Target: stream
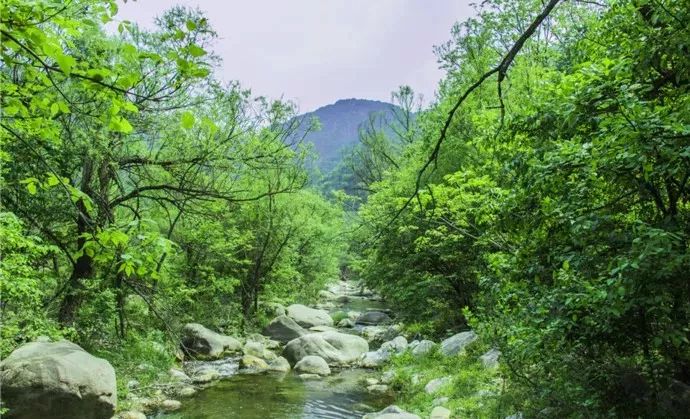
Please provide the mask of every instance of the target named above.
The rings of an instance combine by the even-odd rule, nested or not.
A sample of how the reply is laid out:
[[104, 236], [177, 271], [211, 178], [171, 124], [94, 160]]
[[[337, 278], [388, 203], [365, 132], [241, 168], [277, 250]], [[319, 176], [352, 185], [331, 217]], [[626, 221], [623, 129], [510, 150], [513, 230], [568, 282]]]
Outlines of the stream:
[[[376, 371], [360, 368], [333, 369], [333, 373], [327, 377], [303, 379], [293, 372], [283, 373], [267, 373], [239, 374], [239, 357], [210, 362], [194, 361], [186, 364], [184, 369], [191, 370], [213, 363], [213, 367], [221, 372], [223, 378], [215, 384], [200, 391], [192, 397], [184, 399], [181, 410], [168, 414], [160, 414], [155, 418], [166, 419], [219, 419], [223, 418], [266, 419], [300, 418], [311, 419], [360, 419], [364, 414], [380, 410], [392, 403], [392, 396], [388, 394], [372, 394], [366, 390], [365, 379], [379, 375]], [[342, 283], [329, 289], [339, 296], [347, 295], [347, 301], [342, 301], [327, 309], [332, 313], [339, 311], [355, 311], [362, 312], [373, 309], [385, 310], [384, 303], [364, 296], [356, 296], [354, 288], [346, 284]], [[337, 329], [346, 333], [359, 333], [362, 326], [357, 326], [353, 329]]]

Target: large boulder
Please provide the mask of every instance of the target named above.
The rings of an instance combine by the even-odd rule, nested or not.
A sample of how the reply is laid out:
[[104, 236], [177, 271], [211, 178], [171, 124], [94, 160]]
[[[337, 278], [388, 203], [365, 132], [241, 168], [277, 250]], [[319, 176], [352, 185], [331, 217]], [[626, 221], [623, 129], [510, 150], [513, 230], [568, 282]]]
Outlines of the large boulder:
[[421, 419], [418, 415], [407, 412], [398, 407], [394, 405], [392, 405], [380, 411], [375, 413], [371, 413], [364, 415], [362, 419]]
[[499, 363], [499, 357], [501, 356], [501, 352], [497, 349], [493, 348], [488, 351], [481, 356], [480, 355], [480, 359], [484, 367], [489, 368], [496, 368]]
[[375, 368], [379, 367], [383, 365], [391, 359], [391, 353], [387, 351], [383, 351], [379, 349], [378, 351], [367, 352], [363, 354], [360, 360], [359, 365], [366, 368]]
[[325, 332], [306, 335], [293, 340], [288, 343], [285, 348], [283, 354], [293, 365], [306, 356], [311, 355], [321, 356], [329, 365], [343, 365], [350, 364], [358, 360], [361, 355], [368, 351], [368, 343], [360, 337], [348, 334], [336, 332]]
[[434, 394], [438, 392], [441, 388], [447, 385], [451, 381], [451, 377], [444, 377], [440, 378], [434, 379], [428, 382], [424, 388], [425, 392], [429, 394]]
[[443, 355], [448, 356], [452, 356], [456, 355], [464, 350], [469, 344], [473, 342], [478, 338], [477, 334], [473, 331], [465, 331], [452, 336], [446, 339], [441, 342], [440, 351]]
[[258, 357], [251, 355], [244, 355], [240, 361], [240, 367], [247, 370], [257, 371], [261, 371], [269, 369], [269, 365], [262, 359]]
[[423, 357], [427, 355], [435, 348], [436, 344], [432, 341], [427, 340], [423, 340], [413, 345], [411, 343], [410, 347], [412, 350], [412, 355], [417, 358]]
[[0, 365], [0, 381], [2, 385], [2, 399], [9, 411], [4, 417], [8, 418], [37, 419], [41, 418], [70, 419], [77, 418], [92, 419], [109, 418], [113, 416], [117, 400], [115, 371], [109, 362], [91, 355], [75, 344], [64, 340], [56, 342], [32, 342], [21, 346], [9, 355]]
[[402, 336], [398, 336], [393, 339], [382, 344], [380, 350], [386, 351], [392, 353], [400, 353], [404, 352], [408, 345], [406, 338]]
[[449, 419], [451, 416], [451, 411], [448, 409], [442, 406], [437, 406], [433, 408], [433, 409], [430, 416], [430, 419]]
[[233, 337], [220, 334], [208, 329], [202, 325], [197, 323], [188, 323], [183, 327], [181, 345], [183, 350], [193, 356], [210, 359], [222, 357], [224, 354], [238, 352], [242, 350], [242, 343]]
[[333, 326], [333, 320], [326, 311], [312, 308], [299, 304], [294, 304], [287, 307], [287, 316], [291, 318], [302, 327], [307, 328], [318, 326]]
[[401, 327], [398, 325], [378, 325], [376, 326], [366, 326], [362, 327], [361, 332], [362, 337], [366, 339], [369, 343], [378, 342], [382, 343], [394, 338], [400, 334]]
[[369, 325], [375, 325], [386, 324], [391, 323], [391, 319], [386, 313], [379, 311], [367, 311], [359, 316], [356, 320], [356, 324]]
[[315, 374], [322, 375], [330, 375], [331, 371], [326, 361], [322, 358], [318, 356], [313, 356], [312, 355], [303, 357], [300, 361], [296, 363], [294, 370], [298, 373]]
[[270, 337], [272, 339], [285, 343], [309, 333], [291, 318], [285, 315], [275, 317], [264, 329], [263, 334]]
[[278, 357], [269, 363], [268, 366], [269, 371], [280, 372], [286, 372], [290, 371], [291, 368], [289, 362], [285, 358], [281, 356], [282, 357]]
[[365, 339], [355, 335], [333, 331], [320, 333], [321, 337], [338, 350], [342, 354], [345, 359], [345, 362], [349, 364], [358, 360], [361, 356], [363, 354], [369, 350], [369, 346]]

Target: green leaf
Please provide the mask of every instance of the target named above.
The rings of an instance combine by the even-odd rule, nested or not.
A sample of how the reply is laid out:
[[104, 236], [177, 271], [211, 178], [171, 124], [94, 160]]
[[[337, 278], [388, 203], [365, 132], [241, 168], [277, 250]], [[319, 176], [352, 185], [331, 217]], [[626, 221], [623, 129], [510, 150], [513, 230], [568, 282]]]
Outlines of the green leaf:
[[192, 31], [196, 29], [197, 25], [191, 20], [187, 20], [186, 23], [186, 28], [190, 31]]
[[207, 53], [204, 49], [194, 44], [190, 45], [187, 47], [189, 54], [193, 57], [200, 57], [206, 55]]
[[110, 121], [109, 127], [112, 131], [119, 132], [124, 134], [128, 134], [132, 132], [134, 127], [130, 124], [128, 120], [120, 116], [113, 116]]
[[60, 53], [56, 54], [55, 58], [60, 68], [66, 75], [70, 75], [72, 71], [72, 68], [76, 65], [76, 61], [73, 57]]
[[193, 127], [195, 121], [195, 117], [194, 116], [191, 112], [187, 111], [182, 114], [181, 119], [181, 126], [186, 129], [189, 129]]

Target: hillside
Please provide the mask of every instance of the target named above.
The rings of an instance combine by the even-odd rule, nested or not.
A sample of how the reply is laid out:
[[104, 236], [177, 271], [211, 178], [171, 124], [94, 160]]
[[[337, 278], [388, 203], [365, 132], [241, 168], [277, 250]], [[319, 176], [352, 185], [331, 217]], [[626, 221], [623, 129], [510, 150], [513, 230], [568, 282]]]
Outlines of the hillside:
[[372, 113], [392, 114], [395, 105], [379, 101], [360, 99], [344, 99], [311, 112], [296, 117], [302, 121], [300, 129], [294, 135], [299, 137], [308, 126], [312, 117], [317, 117], [321, 124], [321, 129], [307, 134], [305, 141], [313, 144], [317, 156], [315, 165], [325, 172], [333, 168], [340, 159], [343, 151], [357, 143], [359, 126], [366, 121]]

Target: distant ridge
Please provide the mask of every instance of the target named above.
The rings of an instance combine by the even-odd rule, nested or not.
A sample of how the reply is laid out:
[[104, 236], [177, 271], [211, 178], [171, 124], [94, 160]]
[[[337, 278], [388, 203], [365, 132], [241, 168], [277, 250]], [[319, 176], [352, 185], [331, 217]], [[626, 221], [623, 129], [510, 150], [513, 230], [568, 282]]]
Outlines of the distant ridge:
[[330, 170], [342, 159], [342, 152], [354, 146], [358, 141], [358, 134], [360, 125], [368, 121], [369, 115], [373, 113], [379, 113], [390, 116], [397, 107], [393, 104], [381, 101], [351, 98], [338, 100], [334, 103], [319, 108], [314, 111], [295, 117], [302, 121], [301, 126], [293, 136], [301, 136], [309, 125], [311, 118], [316, 116], [321, 124], [321, 130], [308, 133], [303, 141], [313, 144], [318, 156], [315, 163], [324, 173]]

